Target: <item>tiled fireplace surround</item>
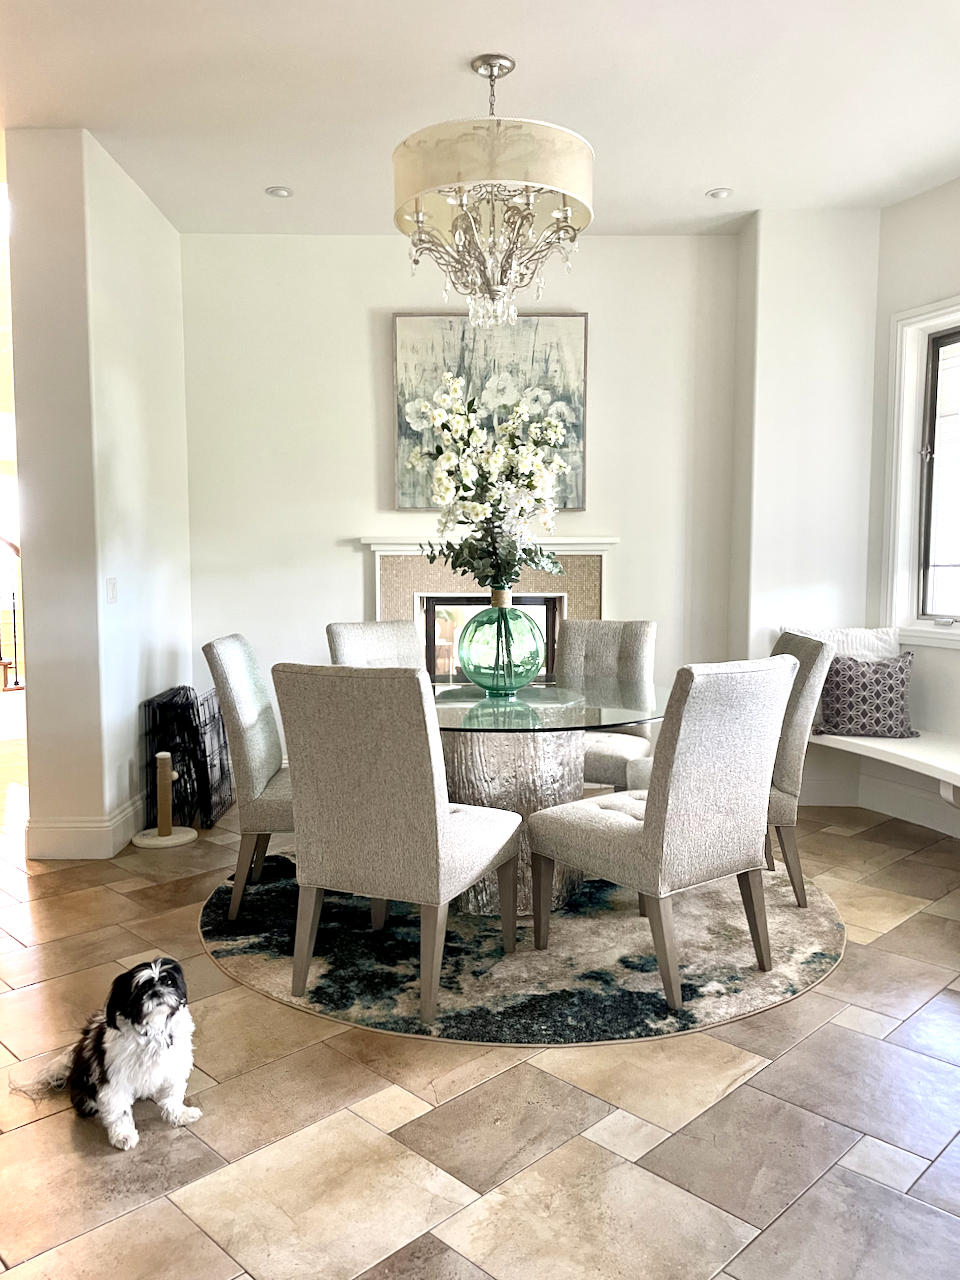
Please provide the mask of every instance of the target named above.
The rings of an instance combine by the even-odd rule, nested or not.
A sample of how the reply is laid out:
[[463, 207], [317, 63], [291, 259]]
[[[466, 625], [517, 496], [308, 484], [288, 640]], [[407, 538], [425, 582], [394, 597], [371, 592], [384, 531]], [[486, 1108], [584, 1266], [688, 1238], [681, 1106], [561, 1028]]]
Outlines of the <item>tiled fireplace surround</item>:
[[[443, 563], [431, 564], [420, 552], [420, 543], [409, 538], [362, 538], [375, 558], [376, 616], [379, 621], [417, 618], [419, 598], [424, 594], [463, 595], [482, 594], [472, 580], [454, 573]], [[613, 537], [591, 539], [556, 538], [544, 540], [543, 545], [557, 554], [564, 568], [564, 575], [556, 576], [533, 570], [526, 570], [514, 589], [517, 594], [558, 594], [562, 596], [561, 615], [572, 619], [595, 619], [602, 617], [603, 565], [605, 551], [620, 540]]]

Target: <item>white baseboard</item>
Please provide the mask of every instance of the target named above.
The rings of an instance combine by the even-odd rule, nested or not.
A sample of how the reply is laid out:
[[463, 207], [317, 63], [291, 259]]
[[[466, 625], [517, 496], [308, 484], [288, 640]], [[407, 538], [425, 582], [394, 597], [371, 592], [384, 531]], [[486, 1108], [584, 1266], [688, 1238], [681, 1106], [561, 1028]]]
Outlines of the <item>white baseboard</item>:
[[88, 817], [28, 818], [26, 830], [26, 850], [28, 858], [36, 860], [110, 859], [127, 845], [134, 834], [141, 829], [143, 820], [144, 795], [132, 799], [109, 815], [102, 817]]

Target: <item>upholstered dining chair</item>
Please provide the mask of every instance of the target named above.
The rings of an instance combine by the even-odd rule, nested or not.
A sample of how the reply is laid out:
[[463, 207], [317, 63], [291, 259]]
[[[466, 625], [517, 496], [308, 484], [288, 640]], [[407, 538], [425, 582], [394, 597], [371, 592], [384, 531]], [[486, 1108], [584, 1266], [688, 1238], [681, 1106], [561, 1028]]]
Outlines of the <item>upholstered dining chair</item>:
[[415, 622], [401, 620], [352, 623], [329, 623], [326, 630], [332, 664], [339, 666], [390, 668], [406, 667], [425, 668], [424, 652]]
[[254, 651], [244, 636], [235, 633], [212, 641], [202, 647], [212, 674], [226, 730], [238, 800], [241, 842], [228, 916], [233, 921], [237, 916], [248, 877], [254, 884], [258, 881], [271, 834], [293, 832], [293, 810], [289, 771], [282, 763], [282, 750], [272, 703]]
[[[832, 645], [810, 637], [784, 631], [773, 648], [773, 655], [792, 654], [800, 664], [787, 706], [771, 785], [765, 853], [768, 870], [775, 869], [769, 828], [775, 831], [798, 906], [806, 907], [807, 903], [796, 833], [800, 790], [809, 735], [829, 666], [835, 651]], [[629, 762], [627, 769], [628, 791], [644, 793], [649, 788], [654, 756]]]
[[504, 950], [509, 953], [515, 948], [519, 813], [449, 803], [439, 728], [431, 683], [425, 671], [280, 664], [272, 669], [287, 741], [293, 787], [296, 859], [299, 896], [292, 983], [293, 995], [303, 995], [320, 918], [324, 889], [349, 892], [387, 903], [397, 900], [420, 903], [421, 1018], [426, 1025], [434, 1021], [449, 902], [487, 873], [497, 871]]
[[835, 651], [835, 646], [817, 639], [783, 631], [772, 651], [773, 655], [790, 654], [798, 660], [799, 668], [786, 709], [770, 792], [766, 853], [768, 869], [775, 869], [768, 827], [774, 827], [798, 906], [806, 907], [807, 903], [796, 833], [800, 792], [807, 744], [826, 676]]
[[799, 663], [793, 656], [783, 655], [754, 661], [689, 665], [678, 670], [662, 725], [647, 799], [629, 792], [573, 802], [540, 811], [528, 818], [527, 829], [532, 853], [535, 946], [547, 946], [554, 861], [559, 861], [638, 892], [640, 913], [648, 917], [667, 1004], [676, 1010], [683, 1006], [672, 910], [674, 894], [736, 873], [760, 970], [772, 968], [763, 890], [764, 840], [772, 774], [786, 705]]
[[[564, 620], [559, 623], [554, 672], [559, 687], [582, 688], [612, 680], [652, 686], [656, 625], [653, 621]], [[648, 726], [637, 725], [600, 732], [588, 730], [584, 736], [584, 781], [627, 789], [627, 762], [647, 757], [651, 750]]]

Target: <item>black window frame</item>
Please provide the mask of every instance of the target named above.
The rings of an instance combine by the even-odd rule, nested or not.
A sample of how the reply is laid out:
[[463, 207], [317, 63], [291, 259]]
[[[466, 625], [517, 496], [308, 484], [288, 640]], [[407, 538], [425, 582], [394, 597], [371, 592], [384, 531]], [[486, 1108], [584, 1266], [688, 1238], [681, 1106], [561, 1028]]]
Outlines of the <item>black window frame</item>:
[[920, 451], [920, 513], [917, 618], [952, 617], [960, 622], [960, 615], [934, 614], [927, 609], [930, 554], [933, 485], [936, 459], [936, 429], [940, 352], [943, 347], [960, 343], [960, 328], [954, 328], [932, 334], [928, 337], [922, 435]]

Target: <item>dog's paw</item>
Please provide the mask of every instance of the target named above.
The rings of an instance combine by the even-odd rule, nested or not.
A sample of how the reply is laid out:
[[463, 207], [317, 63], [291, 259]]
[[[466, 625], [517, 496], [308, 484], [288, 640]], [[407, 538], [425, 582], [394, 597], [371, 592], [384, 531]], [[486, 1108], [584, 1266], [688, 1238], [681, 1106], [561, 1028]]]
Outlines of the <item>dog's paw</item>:
[[125, 1129], [108, 1133], [108, 1138], [111, 1145], [120, 1150], [129, 1150], [135, 1147], [139, 1142], [139, 1133], [134, 1129]]
[[177, 1115], [171, 1118], [171, 1123], [177, 1125], [183, 1125], [190, 1124], [200, 1119], [203, 1113], [198, 1107], [184, 1107]]

